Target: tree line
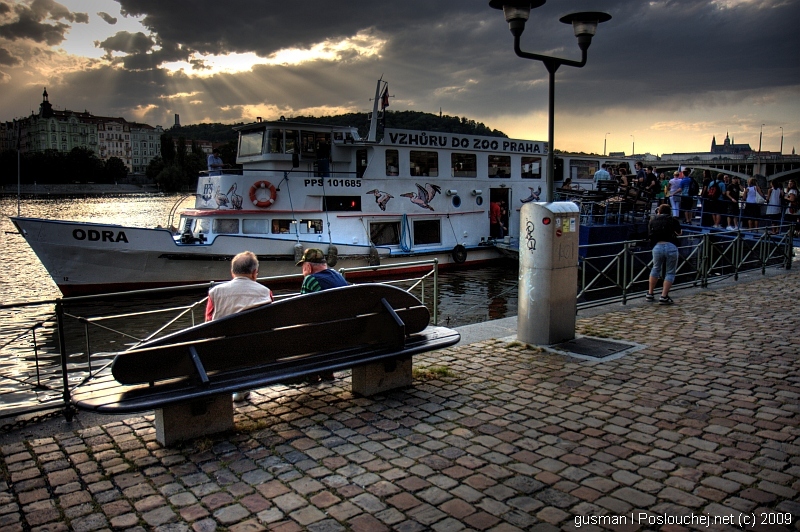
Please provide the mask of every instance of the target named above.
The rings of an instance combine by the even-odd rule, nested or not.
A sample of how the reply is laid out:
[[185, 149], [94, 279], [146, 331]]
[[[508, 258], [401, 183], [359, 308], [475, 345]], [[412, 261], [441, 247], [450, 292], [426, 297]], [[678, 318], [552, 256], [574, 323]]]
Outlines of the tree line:
[[[152, 159], [146, 170], [147, 177], [166, 192], [175, 192], [194, 187], [199, 173], [207, 168], [207, 156], [199, 147], [195, 140], [211, 141], [215, 144], [225, 143], [219, 146], [222, 160], [231, 166], [235, 166], [238, 134], [234, 128], [237, 124], [212, 123], [172, 127], [160, 137], [161, 155]], [[78, 147], [66, 153], [53, 150], [20, 154], [21, 182], [26, 184], [113, 183], [125, 179], [128, 169], [120, 158], [113, 157], [104, 162], [92, 150]], [[413, 111], [387, 111], [382, 121], [387, 128], [432, 131], [471, 135], [507, 137], [503, 132], [489, 128], [482, 123], [463, 117], [443, 116]], [[365, 139], [369, 130], [369, 115], [365, 113], [349, 113], [341, 115], [321, 117], [305, 116], [292, 117], [291, 121], [320, 123], [328, 125], [357, 127], [361, 137]], [[17, 184], [17, 150], [8, 150], [0, 154], [0, 185]]]
[[19, 154], [19, 173], [17, 164], [18, 158], [17, 150], [6, 150], [0, 154], [0, 184], [5, 185], [16, 184], [19, 176], [19, 182], [26, 184], [35, 184], [103, 183], [108, 184], [123, 180], [127, 175], [127, 167], [121, 159], [112, 157], [105, 161], [101, 160], [93, 150], [77, 147], [68, 152], [61, 152], [54, 150]]

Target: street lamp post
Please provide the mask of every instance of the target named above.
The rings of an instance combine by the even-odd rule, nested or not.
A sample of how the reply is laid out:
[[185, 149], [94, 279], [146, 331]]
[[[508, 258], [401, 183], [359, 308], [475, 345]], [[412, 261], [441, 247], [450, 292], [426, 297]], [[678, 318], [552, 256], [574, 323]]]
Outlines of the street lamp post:
[[760, 134], [759, 139], [759, 144], [758, 153], [760, 157], [762, 147], [763, 128], [765, 124], [761, 124]]
[[782, 127], [779, 126], [781, 130], [781, 134], [780, 151], [780, 155], [782, 155], [783, 149], [784, 132]]
[[490, 7], [503, 10], [505, 18], [514, 37], [514, 52], [520, 57], [543, 62], [549, 74], [548, 149], [545, 202], [554, 202], [554, 103], [555, 73], [561, 65], [571, 66], [581, 68], [587, 63], [587, 52], [597, 28], [598, 24], [610, 20], [612, 16], [601, 12], [580, 12], [567, 15], [558, 20], [563, 23], [572, 25], [582, 56], [580, 61], [570, 60], [526, 52], [522, 51], [520, 47], [520, 37], [523, 32], [531, 10], [539, 7], [544, 4], [546, 0], [489, 0]]
[[631, 156], [635, 156], [635, 139], [634, 135], [629, 135], [631, 136], [633, 140], [632, 141], [632, 151]]
[[607, 135], [611, 133], [607, 132], [604, 137], [604, 147], [603, 156], [606, 156]]
[[608, 14], [596, 12], [576, 13], [562, 17], [559, 21], [572, 25], [582, 54], [580, 62], [525, 52], [520, 49], [520, 38], [531, 10], [544, 4], [546, 0], [489, 0], [490, 8], [502, 9], [514, 39], [514, 51], [520, 57], [543, 62], [549, 74], [548, 145], [545, 202], [528, 202], [520, 208], [519, 284], [518, 293], [517, 339], [527, 344], [550, 345], [574, 339], [577, 292], [579, 230], [579, 208], [575, 203], [567, 201], [554, 202], [554, 103], [555, 73], [561, 65], [583, 67], [587, 59], [587, 53], [598, 24], [612, 18]]

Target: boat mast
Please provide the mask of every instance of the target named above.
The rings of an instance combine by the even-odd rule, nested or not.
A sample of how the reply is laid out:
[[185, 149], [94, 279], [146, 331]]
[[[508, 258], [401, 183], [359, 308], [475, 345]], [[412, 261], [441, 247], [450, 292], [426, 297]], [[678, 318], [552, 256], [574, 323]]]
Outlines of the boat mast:
[[370, 121], [370, 127], [367, 139], [367, 142], [376, 143], [377, 135], [378, 107], [381, 96], [382, 78], [377, 81], [375, 96], [373, 100], [373, 109]]

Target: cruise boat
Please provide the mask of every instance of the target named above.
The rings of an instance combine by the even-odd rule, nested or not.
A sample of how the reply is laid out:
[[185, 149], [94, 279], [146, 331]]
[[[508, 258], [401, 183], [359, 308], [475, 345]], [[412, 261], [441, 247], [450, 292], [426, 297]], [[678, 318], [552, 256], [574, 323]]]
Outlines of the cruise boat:
[[238, 127], [238, 169], [207, 172], [198, 178], [194, 207], [182, 211], [174, 228], [146, 228], [57, 220], [16, 217], [11, 218], [65, 296], [79, 295], [230, 279], [230, 258], [246, 249], [259, 256], [262, 277], [298, 273], [295, 263], [304, 248], [317, 247], [326, 252], [329, 265], [339, 268], [416, 261], [437, 257], [441, 268], [458, 267], [493, 260], [501, 256], [490, 237], [489, 210], [491, 201], [507, 203], [510, 234], [504, 239], [506, 245], [518, 242], [520, 206], [537, 199], [544, 186], [544, 164], [548, 147], [546, 142], [438, 132], [386, 129], [378, 140], [379, 103], [385, 107], [386, 83], [378, 80], [368, 137], [361, 138], [356, 128], [297, 122], [292, 120], [260, 121]]

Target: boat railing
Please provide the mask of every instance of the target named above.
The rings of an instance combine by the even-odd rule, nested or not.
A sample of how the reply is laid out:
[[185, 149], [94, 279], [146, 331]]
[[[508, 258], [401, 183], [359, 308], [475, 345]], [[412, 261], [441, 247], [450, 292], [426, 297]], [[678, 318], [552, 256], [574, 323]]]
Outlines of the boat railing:
[[[72, 390], [106, 368], [116, 353], [132, 349], [145, 342], [203, 322], [208, 290], [214, 283], [200, 283], [193, 285], [74, 297], [0, 305], [0, 400], [0, 419], [19, 416], [26, 417], [39, 412], [58, 410], [71, 417], [70, 399]], [[398, 275], [381, 282], [397, 286], [417, 296], [426, 305], [433, 305], [432, 322], [437, 323], [438, 260], [430, 260], [359, 268], [341, 269], [342, 274], [366, 281], [370, 279], [370, 273], [401, 268], [412, 268], [421, 273], [417, 276]], [[299, 274], [263, 277], [257, 280], [272, 288], [276, 300], [297, 295], [303, 276]], [[15, 426], [15, 422], [0, 426], [0, 431]]]

